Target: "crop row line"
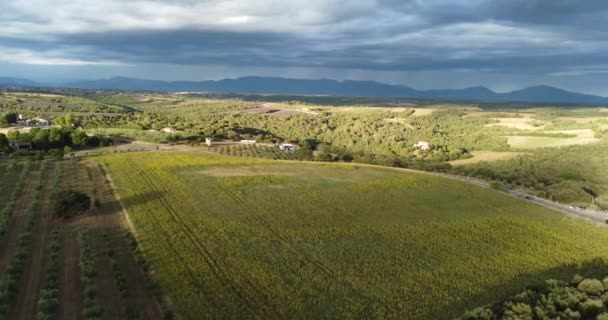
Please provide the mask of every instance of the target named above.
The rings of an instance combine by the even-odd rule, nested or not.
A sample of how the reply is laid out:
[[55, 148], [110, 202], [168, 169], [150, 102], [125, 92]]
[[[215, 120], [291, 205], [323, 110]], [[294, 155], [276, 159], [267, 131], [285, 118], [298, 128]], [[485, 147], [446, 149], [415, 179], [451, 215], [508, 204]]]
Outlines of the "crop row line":
[[[25, 264], [29, 251], [32, 238], [32, 231], [35, 221], [35, 217], [39, 206], [40, 198], [40, 192], [43, 187], [44, 179], [47, 167], [47, 162], [43, 161], [40, 170], [39, 179], [33, 193], [31, 202], [27, 212], [27, 219], [25, 228], [21, 233], [18, 238], [16, 250], [9, 263], [6, 273], [0, 277], [0, 317], [5, 317], [10, 309], [12, 304], [17, 297], [19, 290], [19, 283], [25, 269]], [[24, 179], [29, 171], [29, 161], [21, 174]]]
[[238, 287], [238, 284], [229, 277], [223, 270], [218, 263], [212, 256], [207, 248], [195, 238], [194, 233], [190, 226], [184, 222], [180, 215], [176, 214], [170, 203], [168, 203], [161, 193], [154, 189], [154, 184], [146, 172], [129, 161], [134, 169], [147, 185], [151, 187], [152, 192], [156, 194], [156, 199], [165, 207], [175, 223], [183, 228], [185, 234], [199, 254], [204, 260], [214, 275], [238, 301], [245, 302], [252, 311], [257, 309], [253, 308], [248, 298], [242, 293], [242, 289]]
[[6, 232], [11, 219], [16, 207], [17, 201], [25, 185], [25, 183], [31, 167], [31, 161], [27, 161], [24, 166], [19, 177], [7, 202], [5, 206], [0, 213], [0, 237], [2, 237]]

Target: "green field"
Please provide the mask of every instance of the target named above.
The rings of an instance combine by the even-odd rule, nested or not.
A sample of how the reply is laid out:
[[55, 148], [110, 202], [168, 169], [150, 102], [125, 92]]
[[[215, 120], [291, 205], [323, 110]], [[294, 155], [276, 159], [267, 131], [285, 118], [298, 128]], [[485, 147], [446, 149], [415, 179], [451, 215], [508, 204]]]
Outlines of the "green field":
[[404, 172], [395, 169], [341, 164], [298, 163], [179, 153], [149, 152], [107, 155], [101, 158], [115, 184], [157, 278], [184, 319], [217, 318], [379, 318], [439, 319], [456, 317], [468, 309], [498, 300], [550, 278], [570, 279], [575, 273], [601, 273], [608, 270], [603, 262], [590, 264], [592, 260], [608, 258], [608, 233], [604, 229], [489, 190], [434, 176]]

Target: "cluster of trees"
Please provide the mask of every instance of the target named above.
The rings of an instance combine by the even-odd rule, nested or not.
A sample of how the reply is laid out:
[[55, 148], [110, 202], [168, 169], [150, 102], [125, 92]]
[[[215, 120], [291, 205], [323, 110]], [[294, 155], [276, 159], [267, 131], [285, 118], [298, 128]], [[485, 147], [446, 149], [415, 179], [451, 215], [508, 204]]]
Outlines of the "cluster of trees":
[[[68, 127], [57, 127], [48, 129], [34, 128], [27, 132], [11, 131], [6, 134], [0, 133], [0, 153], [14, 153], [17, 155], [38, 155], [39, 159], [43, 157], [45, 153], [59, 159], [63, 158], [64, 153], [70, 153], [74, 148], [89, 147], [95, 147], [113, 145], [112, 139], [106, 137], [96, 136], [89, 136], [83, 131]], [[9, 146], [12, 139], [19, 142], [30, 143], [34, 151], [24, 150], [15, 150]]]
[[[482, 149], [499, 151], [508, 149], [506, 139], [491, 133], [492, 129], [482, 126], [493, 121], [487, 118], [463, 118], [461, 111], [451, 110], [438, 111], [426, 116], [412, 116], [413, 109], [406, 109], [400, 112], [391, 112], [380, 109], [348, 112], [326, 108], [319, 111], [317, 115], [299, 114], [280, 116], [269, 114], [241, 111], [253, 108], [255, 104], [238, 101], [212, 101], [204, 102], [196, 101], [191, 104], [186, 101], [169, 99], [164, 101], [155, 101], [148, 103], [134, 103], [130, 105], [136, 111], [123, 117], [97, 123], [88, 122], [87, 129], [111, 127], [124, 130], [146, 132], [146, 134], [137, 134], [139, 138], [159, 140], [170, 135], [155, 134], [147, 134], [148, 130], [157, 130], [163, 127], [172, 127], [185, 133], [180, 137], [172, 136], [173, 141], [210, 137], [217, 139], [251, 139], [260, 142], [272, 143], [286, 141], [303, 142], [313, 139], [337, 149], [344, 149], [353, 154], [372, 154], [376, 156], [416, 156], [419, 160], [438, 162], [460, 159], [468, 156], [470, 151]], [[419, 141], [428, 141], [432, 148], [429, 152], [420, 153], [412, 146]], [[134, 132], [122, 134], [137, 135]]]
[[[472, 150], [506, 150], [508, 146], [505, 138], [490, 133], [488, 128], [482, 125], [492, 122], [490, 118], [463, 118], [461, 112], [454, 110], [439, 111], [427, 116], [412, 116], [414, 110], [409, 107], [399, 112], [390, 112], [382, 109], [347, 112], [330, 108], [319, 109], [317, 115], [299, 114], [280, 116], [241, 111], [255, 107], [253, 103], [234, 100], [188, 100], [170, 96], [165, 99], [142, 99], [136, 95], [120, 94], [95, 94], [77, 100], [86, 105], [118, 105], [126, 111], [112, 115], [95, 112], [80, 116], [78, 125], [92, 132], [159, 143], [186, 141], [199, 144], [206, 136], [218, 139], [250, 139], [259, 142], [274, 143], [287, 141], [299, 143], [303, 149], [307, 149], [307, 142], [312, 140], [311, 151], [316, 151], [318, 145], [324, 144], [330, 149], [323, 153], [323, 159], [353, 160], [368, 163], [394, 163], [396, 158], [401, 163], [407, 163], [414, 160], [437, 163], [469, 157]], [[419, 141], [427, 141], [431, 146], [431, 150], [421, 151], [412, 146]], [[159, 130], [164, 127], [172, 127], [184, 133], [178, 134], [168, 134], [151, 130]], [[307, 153], [300, 158], [310, 159]]]
[[452, 169], [452, 173], [481, 178], [487, 180], [499, 182], [506, 187], [516, 189], [523, 189], [529, 193], [555, 201], [563, 203], [582, 204], [594, 204], [601, 207], [608, 207], [608, 168], [605, 164], [608, 157], [608, 145], [605, 141], [595, 144], [540, 149], [514, 159], [505, 161], [482, 162], [465, 166], [457, 166]]
[[568, 282], [556, 280], [548, 280], [545, 287], [529, 289], [514, 296], [500, 303], [482, 307], [467, 312], [459, 319], [464, 320], [524, 319], [589, 319], [608, 320], [608, 277], [601, 280], [590, 278], [585, 279], [580, 276], [575, 276], [573, 280]]
[[[492, 120], [487, 119], [463, 118], [458, 111], [440, 111], [427, 116], [411, 117], [411, 111], [395, 112], [374, 111], [350, 113], [325, 111], [316, 116], [304, 115], [274, 116], [234, 111], [246, 107], [239, 103], [232, 105], [221, 104], [215, 109], [213, 104], [202, 108], [196, 106], [180, 107], [139, 107], [146, 111], [132, 115], [121, 124], [117, 123], [122, 129], [98, 129], [94, 132], [153, 142], [170, 142], [185, 141], [197, 144], [202, 142], [205, 136], [217, 139], [249, 139], [265, 143], [274, 143], [288, 141], [297, 142], [305, 154], [298, 158], [311, 159], [312, 151], [319, 151], [320, 155], [318, 159], [328, 161], [353, 161], [365, 163], [409, 167], [431, 166], [448, 161], [470, 157], [470, 151], [479, 149], [499, 151], [509, 149], [505, 138], [489, 133], [487, 128], [482, 125]], [[184, 132], [179, 135], [143, 130], [158, 128], [168, 125]], [[419, 141], [427, 141], [430, 145], [430, 150], [421, 150], [412, 146]], [[387, 121], [393, 119], [400, 121]], [[307, 152], [308, 146], [311, 152]]]
[[85, 98], [72, 96], [41, 96], [33, 94], [31, 95], [13, 96], [7, 93], [0, 101], [0, 110], [11, 111], [19, 110], [20, 113], [29, 114], [52, 113], [72, 113], [76, 112], [81, 113], [126, 113], [130, 111], [130, 108], [125, 108], [115, 104], [100, 102]]
[[6, 112], [8, 113], [1, 114], [0, 117], [0, 126], [3, 126], [16, 123], [18, 119], [18, 117], [17, 113], [13, 112]]

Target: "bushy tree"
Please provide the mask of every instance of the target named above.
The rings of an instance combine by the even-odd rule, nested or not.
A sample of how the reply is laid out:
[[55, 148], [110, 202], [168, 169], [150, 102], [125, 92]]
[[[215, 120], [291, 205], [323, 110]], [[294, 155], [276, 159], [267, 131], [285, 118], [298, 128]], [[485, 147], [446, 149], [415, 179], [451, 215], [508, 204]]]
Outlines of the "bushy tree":
[[577, 287], [578, 289], [579, 290], [591, 295], [598, 295], [602, 293], [605, 289], [603, 284], [602, 281], [595, 279], [585, 279], [579, 283]]
[[88, 195], [82, 192], [73, 190], [67, 190], [63, 191], [59, 191], [53, 195], [53, 213], [59, 217], [68, 218], [78, 215], [90, 208], [91, 204], [91, 200]]
[[3, 121], [7, 124], [13, 124], [17, 122], [18, 118], [18, 114], [13, 112], [8, 112], [10, 113], [4, 113], [6, 114], [2, 115]]

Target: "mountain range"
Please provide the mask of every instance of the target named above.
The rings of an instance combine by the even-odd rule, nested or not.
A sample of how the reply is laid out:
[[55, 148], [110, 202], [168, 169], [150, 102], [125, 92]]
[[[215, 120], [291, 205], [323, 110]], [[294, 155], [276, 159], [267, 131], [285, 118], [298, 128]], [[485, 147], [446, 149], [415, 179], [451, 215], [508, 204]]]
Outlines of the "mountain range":
[[321, 95], [368, 97], [406, 98], [419, 99], [473, 101], [504, 102], [556, 103], [563, 104], [580, 104], [599, 105], [608, 104], [608, 98], [599, 96], [573, 92], [550, 86], [535, 86], [504, 93], [497, 93], [483, 86], [459, 89], [419, 90], [400, 85], [393, 85], [372, 81], [355, 81], [349, 80], [339, 81], [326, 79], [314, 80], [251, 76], [234, 79], [227, 79], [216, 81], [171, 81], [149, 80], [121, 77], [117, 77], [95, 80], [85, 80], [67, 83], [44, 84], [25, 79], [11, 78], [0, 78], [0, 87], [59, 87], [100, 90], [151, 91], [176, 92], [205, 92], [259, 94]]

